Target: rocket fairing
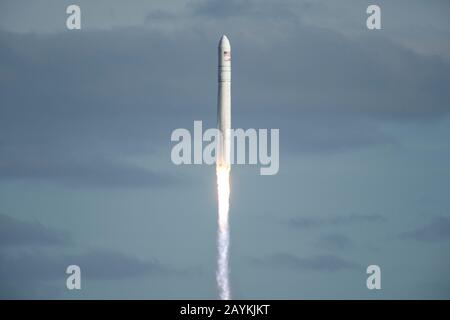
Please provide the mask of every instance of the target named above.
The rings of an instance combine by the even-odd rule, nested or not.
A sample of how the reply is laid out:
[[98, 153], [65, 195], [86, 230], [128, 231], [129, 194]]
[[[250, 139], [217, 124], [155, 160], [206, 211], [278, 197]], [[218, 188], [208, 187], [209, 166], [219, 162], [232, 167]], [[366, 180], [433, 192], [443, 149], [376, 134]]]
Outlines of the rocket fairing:
[[218, 144], [216, 162], [217, 166], [222, 166], [228, 168], [230, 167], [230, 141], [231, 119], [231, 48], [230, 43], [227, 37], [223, 35], [220, 40], [218, 50], [218, 98], [217, 113], [218, 129], [220, 130], [221, 134]]

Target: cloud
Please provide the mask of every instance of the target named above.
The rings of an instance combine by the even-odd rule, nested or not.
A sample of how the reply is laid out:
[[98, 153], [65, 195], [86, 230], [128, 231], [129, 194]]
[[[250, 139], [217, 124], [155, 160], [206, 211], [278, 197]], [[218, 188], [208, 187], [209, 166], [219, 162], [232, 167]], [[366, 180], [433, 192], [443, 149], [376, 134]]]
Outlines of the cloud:
[[354, 247], [354, 242], [348, 237], [344, 235], [340, 234], [328, 234], [330, 235], [326, 235], [319, 238], [316, 244], [319, 248], [327, 249], [332, 250], [341, 250], [348, 249]]
[[[172, 129], [181, 127], [179, 118], [173, 115], [170, 104], [171, 96], [166, 94], [172, 89], [165, 79], [150, 78], [155, 74], [163, 72], [163, 68], [158, 71], [148, 65], [156, 51], [149, 46], [142, 50], [131, 32], [124, 32], [127, 44], [124, 50], [114, 45], [114, 33], [102, 32], [79, 37], [75, 36], [51, 35], [35, 38], [31, 36], [11, 34], [0, 34], [0, 42], [6, 45], [0, 51], [0, 56], [5, 59], [0, 64], [0, 87], [2, 103], [0, 122], [1, 142], [0, 179], [37, 179], [78, 186], [125, 187], [153, 187], [182, 182], [182, 177], [176, 177], [166, 173], [174, 167], [170, 160], [170, 134]], [[154, 156], [164, 151], [165, 167], [156, 169], [142, 168], [127, 162], [128, 157]], [[98, 50], [103, 51], [102, 57], [93, 50], [88, 49], [76, 57], [71, 56], [77, 47], [91, 46], [96, 41]], [[13, 43], [20, 38], [24, 48], [16, 47]], [[23, 87], [27, 87], [27, 95], [19, 94]], [[101, 44], [103, 36], [112, 37]], [[67, 67], [66, 72], [59, 67], [60, 63]]]
[[[83, 278], [100, 281], [118, 280], [148, 276], [169, 277], [195, 277], [203, 273], [199, 267], [185, 268], [177, 268], [162, 263], [156, 259], [143, 259], [114, 250], [102, 248], [85, 248], [77, 246], [67, 240], [68, 236], [59, 231], [48, 228], [37, 222], [33, 223], [23, 221], [4, 215], [0, 215], [0, 298], [4, 299], [23, 298], [56, 298], [61, 295], [60, 288], [64, 288], [66, 277], [67, 279], [66, 268], [70, 265], [76, 265], [80, 266]], [[61, 284], [55, 287], [54, 282]]]
[[441, 241], [450, 240], [450, 219], [446, 217], [438, 217], [433, 221], [429, 224], [411, 231], [405, 232], [400, 235], [401, 238], [407, 239], [411, 239], [423, 242], [436, 242]]
[[264, 267], [277, 268], [286, 268], [296, 270], [303, 270], [326, 271], [333, 272], [348, 269], [352, 269], [358, 266], [356, 263], [346, 260], [335, 255], [319, 255], [303, 258], [298, 257], [294, 255], [286, 253], [280, 253], [262, 258], [253, 258], [249, 261], [253, 264]]
[[33, 246], [64, 245], [68, 244], [68, 238], [63, 233], [45, 226], [37, 222], [30, 222], [22, 221], [12, 217], [0, 213], [0, 247], [5, 246]]
[[40, 250], [12, 252], [0, 251], [0, 284], [0, 298], [5, 299], [30, 299], [38, 298], [53, 299], [62, 297], [67, 277], [66, 268], [70, 265], [78, 265], [81, 269], [82, 279], [101, 281], [110, 281], [143, 277], [147, 276], [166, 277], [186, 277], [197, 276], [201, 273], [201, 269], [178, 269], [163, 264], [156, 260], [145, 260], [111, 250], [101, 249], [91, 249], [82, 253], [62, 254]]
[[382, 223], [387, 221], [386, 217], [378, 214], [350, 214], [348, 215], [339, 216], [331, 217], [295, 217], [287, 220], [285, 223], [293, 227], [301, 229], [309, 229], [332, 226], [336, 226], [349, 225], [363, 223]]
[[59, 182], [67, 186], [76, 187], [84, 186], [93, 187], [159, 187], [182, 182], [182, 180], [168, 174], [157, 173], [134, 165], [114, 163], [110, 160], [77, 162], [69, 159], [63, 163], [55, 161], [43, 161], [28, 159], [27, 161], [23, 161], [0, 163], [0, 180], [18, 180], [22, 179]]
[[252, 4], [252, 2], [247, 0], [239, 1], [233, 0], [223, 2], [225, 1], [203, 1], [195, 2], [190, 4], [191, 9], [194, 15], [198, 15], [207, 17], [224, 18], [232, 16], [241, 15], [247, 15], [253, 12], [255, 8]]
[[271, 1], [233, 0], [225, 1], [216, 0], [208, 1], [204, 0], [191, 3], [188, 7], [190, 10], [193, 16], [199, 16], [203, 18], [225, 19], [234, 18], [251, 18], [260, 19], [264, 17], [266, 19], [284, 19], [282, 20], [298, 18], [290, 3], [278, 3]]
[[2, 253], [2, 265], [0, 268], [2, 277], [21, 277], [22, 279], [39, 279], [39, 281], [44, 281], [60, 279], [64, 279], [68, 276], [65, 273], [67, 266], [74, 264], [80, 266], [83, 273], [83, 277], [96, 280], [111, 280], [149, 275], [182, 275], [182, 272], [162, 264], [155, 260], [148, 261], [139, 259], [135, 257], [111, 250], [101, 249], [92, 249], [83, 253], [65, 254], [50, 254], [45, 251], [21, 252], [20, 254]]

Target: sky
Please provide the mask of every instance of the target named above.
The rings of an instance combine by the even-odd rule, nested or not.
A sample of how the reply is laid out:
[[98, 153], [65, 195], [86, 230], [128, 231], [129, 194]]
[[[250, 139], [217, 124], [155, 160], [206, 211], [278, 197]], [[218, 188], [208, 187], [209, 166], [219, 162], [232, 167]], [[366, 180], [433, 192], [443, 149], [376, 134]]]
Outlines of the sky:
[[[215, 282], [217, 210], [214, 167], [205, 165], [175, 166], [171, 160], [171, 132], [177, 128], [193, 129], [193, 120], [202, 120], [204, 127], [215, 127], [217, 87], [217, 44], [223, 33], [229, 37], [233, 51], [232, 124], [234, 128], [280, 128], [280, 171], [274, 176], [261, 176], [256, 165], [237, 165], [232, 168], [230, 220], [231, 228], [231, 295], [237, 299], [450, 299], [450, 118], [450, 3], [446, 1], [375, 1], [381, 8], [382, 30], [366, 29], [366, 9], [373, 1], [217, 1], [76, 1], [81, 9], [81, 30], [66, 30], [66, 8], [73, 1], [4, 1], [0, 5], [0, 299], [217, 299]], [[66, 266], [73, 264], [81, 266], [82, 290], [66, 290]], [[381, 266], [381, 290], [366, 289], [366, 267], [373, 264]]]

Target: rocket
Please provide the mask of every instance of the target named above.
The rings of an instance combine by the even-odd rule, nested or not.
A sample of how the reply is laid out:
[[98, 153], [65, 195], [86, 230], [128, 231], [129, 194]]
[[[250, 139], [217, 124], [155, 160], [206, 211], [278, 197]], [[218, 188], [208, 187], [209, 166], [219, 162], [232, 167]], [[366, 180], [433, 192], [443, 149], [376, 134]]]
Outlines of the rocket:
[[217, 125], [220, 132], [220, 137], [218, 143], [216, 165], [225, 167], [229, 169], [230, 167], [230, 141], [231, 119], [231, 48], [230, 43], [227, 37], [223, 35], [220, 40], [218, 50], [218, 89], [217, 112], [217, 119], [218, 123]]

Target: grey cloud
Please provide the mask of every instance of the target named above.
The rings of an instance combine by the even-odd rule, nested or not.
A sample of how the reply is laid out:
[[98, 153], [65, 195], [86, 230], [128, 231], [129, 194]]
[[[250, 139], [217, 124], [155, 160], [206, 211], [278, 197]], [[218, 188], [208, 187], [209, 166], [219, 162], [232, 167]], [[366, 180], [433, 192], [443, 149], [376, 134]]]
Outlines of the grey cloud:
[[287, 268], [295, 270], [303, 270], [326, 271], [333, 272], [348, 269], [352, 269], [358, 266], [356, 263], [346, 260], [335, 255], [319, 255], [303, 258], [287, 253], [279, 253], [263, 258], [251, 258], [251, 263], [258, 266], [274, 268]]
[[228, 1], [202, 1], [190, 3], [190, 8], [194, 14], [203, 16], [219, 18], [234, 16], [239, 15], [246, 15], [253, 12], [255, 9], [255, 7], [251, 1], [247, 0], [240, 1], [234, 0]]
[[348, 237], [344, 235], [340, 234], [329, 234], [324, 236], [320, 237], [316, 243], [316, 245], [320, 248], [332, 250], [342, 250], [352, 248], [354, 247], [354, 242]]
[[180, 17], [180, 15], [170, 12], [162, 10], [157, 10], [151, 12], [146, 15], [145, 20], [146, 23], [150, 23], [155, 21], [162, 21], [166, 20], [171, 21], [169, 20], [175, 19]]
[[333, 226], [349, 225], [361, 223], [382, 223], [387, 221], [386, 217], [379, 214], [350, 214], [346, 215], [331, 217], [295, 217], [287, 220], [285, 223], [293, 227], [301, 229], [309, 229], [322, 227]]
[[58, 286], [53, 285], [56, 281], [63, 285], [67, 276], [65, 272], [68, 265], [77, 265], [81, 268], [83, 278], [101, 281], [118, 280], [127, 278], [137, 278], [146, 276], [188, 277], [196, 277], [204, 273], [200, 267], [179, 268], [164, 264], [156, 259], [143, 259], [110, 249], [98, 248], [78, 249], [73, 243], [68, 241], [68, 235], [40, 224], [21, 221], [5, 215], [0, 215], [0, 298], [5, 299], [20, 298], [34, 298], [38, 297], [53, 298], [59, 297], [61, 293]]
[[64, 245], [69, 244], [69, 239], [63, 233], [45, 226], [37, 222], [26, 222], [0, 213], [0, 247], [5, 246], [33, 246]]
[[[196, 276], [201, 273], [201, 269], [177, 269], [163, 264], [156, 260], [144, 260], [115, 251], [102, 249], [93, 249], [83, 253], [63, 254], [53, 253], [43, 250], [9, 252], [0, 250], [0, 284], [0, 298], [5, 299], [19, 298], [17, 299], [42, 297], [54, 299], [61, 296], [61, 290], [64, 286], [67, 277], [66, 268], [70, 265], [80, 265], [83, 279], [102, 281], [116, 280], [149, 276], [156, 276], [185, 277]], [[61, 284], [55, 287], [54, 282]]]
[[[167, 170], [151, 171], [124, 163], [121, 158], [139, 155], [154, 155], [163, 148], [169, 169], [173, 168], [170, 159], [170, 133], [175, 128], [189, 125], [197, 117], [193, 115], [198, 108], [187, 108], [182, 112], [174, 112], [174, 105], [181, 100], [191, 106], [200, 106], [192, 96], [193, 90], [178, 90], [175, 104], [171, 87], [175, 78], [154, 77], [167, 71], [160, 63], [150, 63], [156, 61], [165, 61], [164, 56], [172, 54], [173, 47], [168, 40], [161, 40], [160, 35], [150, 34], [155, 41], [167, 41], [166, 45], [141, 45], [147, 42], [145, 33], [120, 31], [124, 36], [120, 45], [113, 44], [117, 41], [115, 34], [106, 32], [83, 35], [58, 35], [38, 36], [7, 34], [0, 34], [1, 48], [0, 52], [1, 88], [0, 131], [3, 138], [1, 142], [0, 177], [6, 179], [45, 179], [72, 185], [117, 186], [158, 186], [182, 180], [166, 174]], [[192, 57], [198, 54], [189, 54], [178, 57], [172, 67], [184, 66], [183, 57]], [[21, 94], [24, 87], [27, 91], [26, 95]], [[94, 44], [98, 48], [89, 50]], [[181, 74], [188, 74], [180, 68]], [[193, 84], [198, 81], [186, 81]]]
[[226, 19], [229, 18], [247, 18], [252, 17], [256, 19], [269, 18], [285, 19], [298, 18], [290, 3], [284, 2], [261, 1], [243, 0], [242, 1], [236, 0], [223, 1], [217, 0], [213, 0], [211, 1], [200, 1], [192, 3], [187, 7], [191, 9], [191, 13], [195, 16], [200, 16], [204, 18]]
[[334, 217], [329, 220], [333, 225], [346, 224], [352, 223], [369, 222], [386, 222], [387, 220], [388, 219], [384, 216], [379, 214], [348, 214], [350, 215], [346, 215]]
[[[242, 56], [234, 65], [239, 70], [235, 82], [241, 81], [249, 84], [245, 96], [238, 92], [235, 99], [241, 100], [244, 105], [260, 109], [283, 111], [292, 115], [313, 113], [318, 114], [328, 113], [334, 116], [357, 116], [386, 121], [417, 120], [421, 121], [442, 116], [449, 113], [450, 94], [444, 87], [450, 85], [449, 66], [439, 58], [420, 56], [379, 38], [365, 38], [351, 39], [318, 29], [308, 28], [300, 28], [298, 36], [277, 39], [269, 46], [255, 44], [253, 48], [244, 41], [238, 51]], [[272, 85], [266, 90], [262, 90], [268, 83]], [[255, 56], [254, 51], [260, 52]]]
[[407, 239], [411, 239], [419, 241], [428, 242], [436, 242], [441, 241], [450, 240], [450, 219], [446, 217], [440, 217], [435, 219], [429, 224], [411, 231], [405, 232], [400, 235], [401, 238]]
[[131, 165], [117, 164], [107, 160], [105, 161], [78, 162], [68, 159], [65, 163], [46, 161], [34, 161], [29, 159], [28, 161], [19, 161], [0, 164], [0, 179], [4, 180], [27, 179], [46, 181], [55, 181], [71, 187], [87, 186], [94, 187], [138, 187], [165, 186], [177, 182], [183, 181], [167, 174], [156, 173], [146, 169]]
[[60, 254], [55, 252], [51, 253], [45, 250], [21, 251], [17, 251], [13, 253], [4, 250], [0, 251], [0, 255], [2, 262], [0, 266], [0, 279], [9, 279], [13, 278], [20, 282], [26, 281], [37, 282], [44, 282], [58, 280], [64, 281], [67, 276], [65, 272], [68, 265], [76, 265], [80, 266], [84, 277], [88, 279], [99, 280], [116, 280], [120, 279], [147, 276], [174, 276], [178, 277], [195, 276], [201, 273], [201, 269], [179, 269], [168, 266], [161, 263], [156, 259], [150, 260], [143, 260], [130, 255], [124, 254], [116, 251], [104, 249], [91, 249], [82, 253]]

